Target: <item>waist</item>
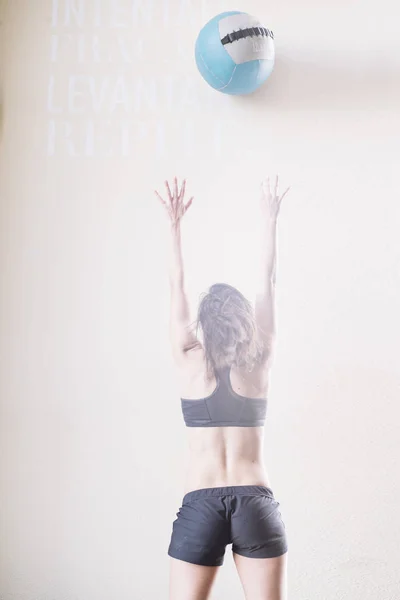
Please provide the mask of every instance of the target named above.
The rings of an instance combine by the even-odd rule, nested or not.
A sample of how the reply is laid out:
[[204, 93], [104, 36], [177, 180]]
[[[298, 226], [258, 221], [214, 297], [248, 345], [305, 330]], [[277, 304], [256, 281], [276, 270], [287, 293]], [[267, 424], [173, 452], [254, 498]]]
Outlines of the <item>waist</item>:
[[188, 428], [187, 432], [189, 444], [189, 450], [187, 467], [186, 486], [192, 487], [192, 489], [210, 487], [255, 484], [265, 485], [267, 481], [264, 464], [263, 449], [264, 428], [222, 427], [220, 428]]
[[185, 481], [185, 493], [196, 489], [213, 488], [219, 488], [233, 486], [247, 486], [255, 485], [269, 487], [269, 480], [263, 460], [252, 460], [240, 459], [231, 464], [218, 460], [200, 460], [195, 456], [191, 455], [187, 467]]
[[240, 495], [250, 496], [263, 494], [273, 498], [273, 492], [269, 486], [258, 484], [251, 484], [245, 485], [236, 485], [205, 488], [199, 488], [191, 490], [185, 493], [183, 500], [183, 503], [189, 503], [196, 500], [205, 498], [227, 496], [242, 496]]

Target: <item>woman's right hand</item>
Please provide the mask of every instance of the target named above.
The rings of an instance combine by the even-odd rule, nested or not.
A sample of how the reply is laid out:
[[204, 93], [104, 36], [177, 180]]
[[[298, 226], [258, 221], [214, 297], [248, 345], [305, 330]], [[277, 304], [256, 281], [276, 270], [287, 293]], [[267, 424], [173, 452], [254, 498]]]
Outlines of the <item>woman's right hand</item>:
[[268, 223], [276, 223], [278, 216], [282, 200], [290, 190], [289, 186], [282, 195], [278, 195], [279, 177], [276, 175], [275, 184], [273, 188], [271, 186], [269, 177], [262, 182], [261, 187], [261, 208], [263, 216]]

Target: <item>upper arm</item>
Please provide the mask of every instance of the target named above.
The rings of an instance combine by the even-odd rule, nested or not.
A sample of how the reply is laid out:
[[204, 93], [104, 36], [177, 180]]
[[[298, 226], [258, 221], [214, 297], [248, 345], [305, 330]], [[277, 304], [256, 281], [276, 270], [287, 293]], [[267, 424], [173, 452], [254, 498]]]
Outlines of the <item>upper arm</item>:
[[189, 305], [187, 296], [184, 289], [183, 285], [171, 286], [170, 322], [170, 340], [174, 359], [178, 362], [185, 358], [188, 351], [200, 346], [199, 342], [196, 335], [191, 326]]
[[268, 279], [256, 297], [255, 306], [255, 317], [258, 340], [263, 349], [263, 354], [262, 361], [269, 364], [269, 359], [271, 358], [274, 346], [276, 332], [275, 311], [275, 287], [274, 282], [270, 279]]

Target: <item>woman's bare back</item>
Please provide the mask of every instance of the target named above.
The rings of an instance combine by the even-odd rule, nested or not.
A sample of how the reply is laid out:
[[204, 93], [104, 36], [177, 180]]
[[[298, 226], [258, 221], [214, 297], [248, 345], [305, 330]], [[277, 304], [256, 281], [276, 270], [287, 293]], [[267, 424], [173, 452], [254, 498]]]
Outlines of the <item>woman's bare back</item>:
[[[230, 427], [188, 428], [189, 454], [187, 464], [185, 483], [185, 492], [200, 488], [245, 485], [269, 485], [263, 459], [264, 427]], [[195, 400], [209, 397], [215, 391], [217, 384], [217, 377], [208, 378], [204, 353], [201, 347], [188, 353], [187, 360], [178, 370], [178, 381], [180, 396], [188, 400]], [[247, 374], [233, 367], [230, 372], [230, 382], [234, 393], [247, 398], [266, 398], [268, 390], [265, 364], [262, 369], [255, 369], [253, 373]]]

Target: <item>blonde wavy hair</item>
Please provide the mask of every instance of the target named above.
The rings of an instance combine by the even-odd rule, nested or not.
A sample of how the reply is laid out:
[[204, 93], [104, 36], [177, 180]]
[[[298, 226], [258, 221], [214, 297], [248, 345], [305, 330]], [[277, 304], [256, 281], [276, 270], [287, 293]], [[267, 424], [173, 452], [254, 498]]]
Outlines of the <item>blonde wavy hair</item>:
[[257, 332], [254, 312], [252, 306], [239, 290], [227, 284], [221, 283], [216, 283], [202, 296], [199, 304], [196, 325], [196, 330], [201, 329], [206, 360], [207, 372], [212, 377], [217, 371], [226, 367], [237, 366], [247, 372], [252, 371], [262, 355], [262, 348], [257, 338]]

